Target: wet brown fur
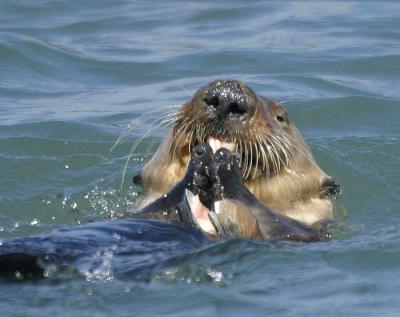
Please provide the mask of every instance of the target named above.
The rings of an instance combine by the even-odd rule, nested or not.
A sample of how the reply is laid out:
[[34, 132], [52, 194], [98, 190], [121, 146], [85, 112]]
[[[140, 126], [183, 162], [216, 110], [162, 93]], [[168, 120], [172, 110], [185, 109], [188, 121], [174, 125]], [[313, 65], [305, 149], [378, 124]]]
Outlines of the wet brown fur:
[[240, 164], [246, 186], [254, 196], [269, 207], [283, 214], [309, 225], [332, 219], [332, 205], [330, 200], [323, 196], [323, 185], [329, 177], [322, 171], [313, 158], [309, 148], [298, 130], [290, 120], [286, 111], [281, 104], [257, 95], [246, 85], [240, 83], [248, 101], [252, 106], [246, 116], [237, 123], [217, 127], [209, 122], [204, 106], [203, 95], [208, 86], [200, 88], [192, 98], [177, 111], [172, 129], [152, 158], [145, 166], [140, 175], [145, 193], [142, 205], [147, 204], [168, 191], [185, 175], [190, 158], [191, 151], [196, 144], [207, 142], [207, 138], [211, 136], [236, 144], [236, 149], [241, 155]]

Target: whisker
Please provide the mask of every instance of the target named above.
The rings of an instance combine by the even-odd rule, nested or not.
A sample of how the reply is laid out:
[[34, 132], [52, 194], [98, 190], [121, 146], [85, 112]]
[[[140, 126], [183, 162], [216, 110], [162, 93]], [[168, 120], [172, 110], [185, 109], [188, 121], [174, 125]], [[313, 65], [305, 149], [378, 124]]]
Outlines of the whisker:
[[[141, 142], [142, 142], [142, 140], [150, 135], [150, 133], [159, 128], [163, 122], [161, 121], [160, 123], [147, 130], [145, 134], [136, 140], [136, 141], [133, 145], [128, 155], [128, 157], [125, 163], [122, 176], [120, 189], [121, 187], [121, 190], [125, 179], [125, 177], [128, 165], [133, 153]], [[161, 119], [156, 119], [158, 120], [154, 120], [153, 122], [159, 121]]]
[[173, 143], [174, 145], [172, 161], [173, 160], [175, 159], [175, 155], [178, 144], [177, 140], [184, 134], [187, 134], [187, 129], [192, 125], [195, 120], [195, 118], [192, 119], [188, 121], [188, 116], [186, 119], [185, 117], [184, 123], [179, 128], [172, 140], [171, 145], [171, 147]]
[[[255, 164], [253, 173], [252, 178], [254, 179], [256, 177], [256, 173], [258, 168], [259, 157], [260, 153], [259, 155], [259, 150], [258, 145], [259, 147], [258, 141], [258, 139], [256, 143], [255, 141], [256, 158], [256, 162]], [[258, 137], [258, 135], [256, 135], [256, 140]]]
[[280, 169], [281, 171], [281, 165], [283, 165], [283, 161], [281, 157], [281, 155], [279, 155], [279, 144], [276, 140], [275, 137], [272, 136], [270, 140], [271, 140], [271, 145], [273, 145], [274, 149], [274, 154], [278, 164], [278, 168], [277, 173]]
[[272, 164], [273, 168], [274, 171], [278, 171], [278, 165], [275, 159], [275, 154], [274, 156], [275, 150], [271, 145], [270, 142], [268, 144], [266, 140], [263, 140], [263, 142], [265, 145], [267, 149], [267, 154], [271, 159]]
[[293, 148], [292, 144], [290, 142], [284, 135], [279, 136], [281, 137], [283, 141], [282, 144], [286, 147], [289, 152], [291, 158], [293, 158], [295, 154]]
[[[277, 148], [283, 154], [284, 158], [281, 157], [281, 155], [277, 155], [279, 159], [283, 166], [283, 167], [287, 167], [288, 161], [289, 159], [285, 150], [282, 145], [282, 144], [279, 139], [274, 136], [272, 137]], [[279, 153], [280, 152], [276, 153], [279, 154]]]
[[[129, 123], [127, 127], [123, 130], [109, 151], [113, 151], [123, 140], [136, 126], [137, 123], [141, 121], [144, 115], [147, 115], [155, 113], [160, 110], [158, 109], [152, 109], [154, 110], [143, 113], [137, 118], [136, 118]], [[170, 108], [175, 110], [170, 112], [169, 112], [165, 115], [163, 119], [171, 117], [175, 117], [178, 110], [177, 109], [181, 106], [175, 105], [166, 108]], [[155, 121], [161, 119], [157, 119], [153, 122], [157, 122]]]
[[243, 173], [243, 178], [246, 179], [248, 163], [248, 154], [247, 143], [244, 139], [243, 141], [244, 147], [244, 156]]
[[[154, 141], [157, 139], [153, 138], [150, 142], [145, 152], [144, 157], [147, 157], [153, 148], [153, 146], [156, 142]], [[175, 118], [170, 118], [172, 119], [166, 119], [162, 122], [161, 122], [157, 128], [165, 127], [169, 125], [173, 122], [174, 122]]]
[[239, 160], [239, 166], [242, 170], [242, 175], [243, 173], [243, 152], [244, 150], [242, 145], [242, 141], [239, 137], [238, 144], [238, 150], [237, 150], [240, 155]]
[[193, 142], [192, 142], [194, 131], [195, 130], [192, 130], [188, 133], [190, 134], [187, 134], [185, 141], [186, 142], [188, 143], [188, 149], [190, 155], [191, 153], [191, 147]]
[[262, 151], [263, 164], [263, 168], [266, 174], [266, 176], [268, 179], [270, 175], [269, 164], [268, 158], [264, 147], [263, 144], [264, 144], [261, 140], [261, 136], [259, 135], [256, 137], [258, 138], [258, 142], [260, 146], [260, 150]]
[[248, 178], [250, 174], [253, 161], [253, 147], [251, 143], [250, 144], [250, 140], [248, 143], [250, 151], [250, 157], [248, 165], [248, 169], [246, 179]]

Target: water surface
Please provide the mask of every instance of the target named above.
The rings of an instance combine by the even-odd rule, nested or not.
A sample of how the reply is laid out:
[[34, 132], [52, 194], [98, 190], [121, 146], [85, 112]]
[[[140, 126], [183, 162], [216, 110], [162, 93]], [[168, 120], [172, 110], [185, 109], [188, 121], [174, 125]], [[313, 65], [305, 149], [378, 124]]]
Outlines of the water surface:
[[[111, 217], [132, 207], [140, 190], [131, 181], [165, 134], [165, 129], [148, 130], [175, 105], [182, 104], [202, 85], [216, 78], [242, 79], [259, 93], [284, 103], [293, 120], [303, 133], [320, 165], [342, 185], [343, 195], [336, 201], [337, 217], [345, 225], [332, 242], [307, 245], [274, 245], [264, 242], [234, 240], [224, 241], [185, 252], [160, 265], [156, 256], [146, 260], [156, 268], [143, 278], [132, 275], [87, 275], [84, 269], [65, 278], [50, 278], [42, 282], [16, 283], [0, 281], [0, 316], [130, 316], [134, 315], [205, 316], [267, 315], [298, 316], [320, 315], [329, 316], [395, 316], [399, 315], [400, 175], [400, 5], [395, 1], [307, 1], [301, 2], [225, 1], [19, 1], [3, 0], [0, 6], [0, 218], [0, 239], [47, 233], [61, 225], [73, 225]], [[120, 192], [121, 175], [132, 144], [146, 133], [129, 166], [124, 186]], [[138, 124], [124, 144], [109, 152], [119, 134], [133, 119]], [[98, 255], [101, 261], [113, 252]]]

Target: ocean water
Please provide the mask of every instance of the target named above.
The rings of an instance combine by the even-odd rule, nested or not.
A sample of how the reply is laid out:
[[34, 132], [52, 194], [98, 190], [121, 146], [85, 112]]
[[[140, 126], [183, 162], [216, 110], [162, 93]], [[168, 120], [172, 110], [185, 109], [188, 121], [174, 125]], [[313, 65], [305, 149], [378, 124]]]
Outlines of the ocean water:
[[[94, 253], [93, 262], [99, 263], [94, 271], [83, 264], [75, 271], [62, 272], [41, 281], [13, 282], [0, 279], [0, 316], [210, 316], [400, 316], [400, 264], [400, 3], [393, 1], [156, 1], [1, 0], [0, 9], [0, 240], [48, 233], [61, 226], [74, 227], [94, 220], [104, 221], [131, 208], [141, 190], [132, 184], [132, 178], [156, 149], [167, 130], [156, 125], [174, 106], [182, 104], [202, 85], [216, 78], [230, 78], [244, 81], [260, 94], [284, 103], [292, 119], [303, 133], [321, 167], [342, 185], [342, 194], [335, 202], [337, 219], [340, 225], [331, 242], [314, 244], [273, 244], [266, 242], [231, 240], [211, 244], [199, 242], [190, 248], [174, 249], [174, 245], [142, 245], [141, 255], [125, 261], [121, 256], [113, 267], [114, 250]], [[123, 143], [110, 151], [121, 132], [133, 120], [135, 127]], [[141, 138], [131, 160], [121, 189], [122, 174], [130, 149]]]

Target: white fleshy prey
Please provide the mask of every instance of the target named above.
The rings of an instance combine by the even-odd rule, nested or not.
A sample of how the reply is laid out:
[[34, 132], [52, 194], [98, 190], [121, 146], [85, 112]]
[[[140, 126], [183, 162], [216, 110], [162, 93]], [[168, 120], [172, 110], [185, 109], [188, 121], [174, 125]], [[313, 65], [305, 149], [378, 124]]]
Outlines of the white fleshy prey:
[[236, 145], [233, 143], [224, 142], [224, 141], [213, 137], [209, 137], [207, 141], [208, 145], [209, 144], [213, 151], [213, 153], [216, 153], [219, 149], [224, 148], [225, 148], [232, 152], [235, 151]]
[[203, 205], [200, 200], [198, 195], [194, 195], [190, 190], [185, 190], [186, 198], [192, 215], [200, 229], [207, 233], [212, 234], [216, 234], [216, 231], [208, 216], [209, 211], [210, 212], [208, 208]]

